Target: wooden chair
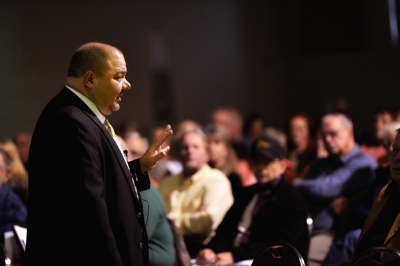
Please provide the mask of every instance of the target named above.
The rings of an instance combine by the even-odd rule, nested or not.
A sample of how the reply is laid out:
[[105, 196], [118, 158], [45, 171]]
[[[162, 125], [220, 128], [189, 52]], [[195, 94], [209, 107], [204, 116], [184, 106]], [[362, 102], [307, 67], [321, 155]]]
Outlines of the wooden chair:
[[375, 247], [367, 250], [362, 253], [356, 258], [352, 261], [350, 265], [353, 266], [396, 266], [400, 265], [400, 251], [392, 248], [386, 247]]
[[305, 262], [302, 256], [299, 252], [296, 247], [286, 242], [275, 242], [262, 251], [254, 260], [251, 266], [279, 266], [283, 265], [288, 266], [306, 266]]

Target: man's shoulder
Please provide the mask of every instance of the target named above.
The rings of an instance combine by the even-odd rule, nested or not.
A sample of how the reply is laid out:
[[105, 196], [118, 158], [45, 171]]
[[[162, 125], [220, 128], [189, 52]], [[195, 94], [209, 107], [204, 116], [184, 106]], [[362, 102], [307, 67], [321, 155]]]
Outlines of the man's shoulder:
[[207, 177], [210, 178], [215, 178], [223, 180], [226, 180], [227, 178], [227, 177], [221, 170], [214, 168], [211, 167], [207, 165], [205, 166], [207, 173]]
[[169, 190], [176, 187], [183, 182], [183, 174], [177, 174], [175, 175], [169, 175], [163, 178], [160, 183], [159, 191], [161, 194], [167, 190]]
[[89, 108], [74, 94], [70, 91], [64, 87], [59, 94], [55, 96], [48, 102], [40, 116], [39, 120], [53, 120], [72, 119], [76, 119], [78, 120], [88, 118], [88, 116], [82, 114], [90, 114], [91, 112]]
[[361, 167], [370, 167], [374, 169], [378, 167], [378, 165], [375, 159], [370, 155], [364, 153], [360, 150], [359, 150], [355, 153], [348, 159], [347, 164], [356, 164], [360, 166]]

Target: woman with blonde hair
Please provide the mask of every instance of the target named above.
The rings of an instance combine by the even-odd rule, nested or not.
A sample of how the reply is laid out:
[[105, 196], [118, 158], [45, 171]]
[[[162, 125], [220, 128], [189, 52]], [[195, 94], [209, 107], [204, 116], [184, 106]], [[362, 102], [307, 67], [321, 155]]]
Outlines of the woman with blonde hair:
[[0, 139], [0, 147], [4, 149], [10, 157], [11, 161], [9, 171], [8, 179], [7, 183], [11, 188], [21, 199], [25, 206], [27, 206], [28, 198], [28, 174], [20, 158], [17, 147], [11, 140], [4, 138]]
[[242, 187], [241, 179], [239, 175], [239, 166], [238, 159], [232, 145], [229, 137], [224, 129], [218, 126], [214, 125], [210, 125], [205, 131], [208, 139], [208, 144], [210, 158], [209, 165], [214, 168], [221, 170], [228, 178], [231, 184], [232, 190], [234, 197], [237, 189]]

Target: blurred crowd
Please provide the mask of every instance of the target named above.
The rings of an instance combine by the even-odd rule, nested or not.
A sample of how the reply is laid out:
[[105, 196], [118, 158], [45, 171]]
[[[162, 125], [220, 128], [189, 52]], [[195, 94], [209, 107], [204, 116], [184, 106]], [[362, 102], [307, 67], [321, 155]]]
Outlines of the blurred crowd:
[[[400, 121], [397, 109], [387, 105], [380, 105], [375, 111], [371, 128], [367, 130], [356, 129], [352, 120], [344, 110], [332, 110], [317, 121], [311, 121], [309, 114], [298, 112], [288, 118], [285, 128], [277, 128], [270, 125], [260, 113], [243, 114], [234, 107], [222, 106], [213, 110], [206, 125], [188, 118], [172, 126], [174, 133], [168, 144], [172, 149], [149, 173], [152, 184], [151, 189], [141, 193], [149, 239], [150, 261], [152, 265], [171, 265], [178, 260], [184, 265], [190, 265], [195, 260], [202, 264], [230, 263], [253, 258], [269, 243], [275, 241], [285, 241], [295, 245], [310, 265], [344, 265], [350, 261], [367, 215], [380, 190], [391, 180], [389, 165], [392, 146]], [[11, 230], [14, 224], [29, 227], [27, 218], [30, 132], [18, 131], [11, 136], [0, 138], [0, 229], [2, 234]], [[166, 125], [155, 126], [149, 129], [132, 120], [127, 120], [113, 126], [128, 160], [140, 158]]]

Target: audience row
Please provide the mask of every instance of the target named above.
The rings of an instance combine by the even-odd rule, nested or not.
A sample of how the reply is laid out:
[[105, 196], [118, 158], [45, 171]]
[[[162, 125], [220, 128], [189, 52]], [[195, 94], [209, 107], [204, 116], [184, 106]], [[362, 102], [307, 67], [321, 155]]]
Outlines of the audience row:
[[[244, 260], [251, 260], [272, 241], [285, 241], [294, 245], [311, 265], [345, 265], [349, 263], [356, 248], [356, 255], [372, 245], [383, 242], [369, 239], [367, 244], [355, 246], [377, 194], [390, 182], [390, 159], [393, 142], [400, 125], [392, 108], [383, 106], [375, 112], [374, 135], [359, 134], [354, 128], [352, 120], [343, 112], [331, 112], [322, 117], [317, 126], [313, 124], [307, 114], [299, 113], [291, 116], [285, 129], [269, 127], [261, 114], [253, 113], [244, 118], [239, 111], [231, 107], [221, 107], [214, 110], [209, 124], [203, 125], [193, 120], [184, 120], [175, 126], [173, 136], [167, 144], [172, 149], [149, 173], [152, 184], [150, 190], [141, 192], [143, 206], [149, 240], [149, 256], [151, 265], [172, 265], [180, 258], [182, 265], [189, 265], [195, 261], [200, 264], [230, 264]], [[29, 133], [19, 132], [8, 139], [0, 139], [0, 163], [6, 171], [0, 171], [0, 195], [4, 195], [1, 202], [0, 225], [1, 234], [9, 230], [13, 224], [27, 226], [29, 151]], [[149, 132], [135, 121], [126, 120], [115, 127], [120, 146], [125, 151], [129, 161], [141, 156], [164, 127], [155, 127]], [[180, 238], [184, 245], [177, 243]]]

